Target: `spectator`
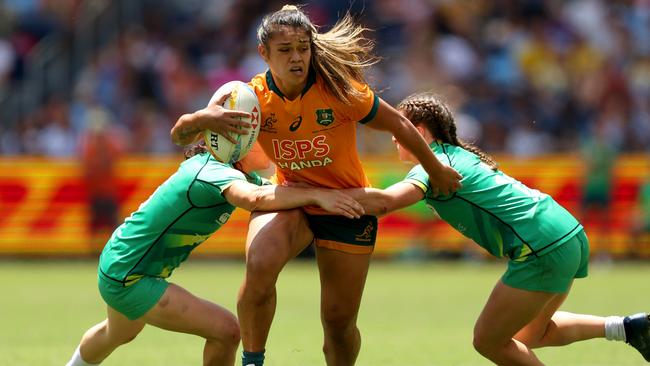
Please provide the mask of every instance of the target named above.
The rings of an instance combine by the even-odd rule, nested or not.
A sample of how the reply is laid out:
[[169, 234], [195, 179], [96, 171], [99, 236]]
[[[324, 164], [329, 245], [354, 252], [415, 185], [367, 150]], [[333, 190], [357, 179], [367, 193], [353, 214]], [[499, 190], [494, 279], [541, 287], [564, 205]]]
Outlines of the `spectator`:
[[99, 252], [110, 234], [117, 226], [120, 215], [119, 209], [118, 184], [115, 176], [116, 168], [116, 163], [123, 149], [122, 140], [116, 132], [109, 113], [105, 108], [95, 106], [88, 109], [86, 117], [89, 123], [80, 141], [80, 154], [86, 188], [90, 220], [88, 228], [91, 236], [91, 252]]
[[[522, 152], [531, 156], [553, 152], [576, 151], [575, 138], [591, 135], [594, 117], [607, 112], [606, 96], [620, 95], [624, 100], [625, 120], [619, 143], [628, 151], [644, 151], [650, 146], [649, 63], [650, 7], [643, 1], [613, 3], [600, 0], [575, 0], [563, 2], [489, 2], [438, 2], [432, 5], [425, 0], [408, 0], [408, 7], [395, 0], [353, 3], [337, 0], [318, 1], [308, 0], [305, 9], [326, 29], [348, 9], [363, 23], [377, 31], [367, 34], [375, 40], [384, 61], [371, 71], [373, 87], [389, 102], [414, 91], [443, 90], [451, 83], [469, 97], [462, 110], [468, 116], [481, 121], [479, 146], [490, 152], [514, 151], [521, 135], [552, 141], [554, 145]], [[266, 68], [249, 45], [261, 14], [284, 3], [275, 1], [241, 0], [231, 3], [226, 11], [215, 13], [215, 0], [200, 0], [185, 4], [169, 1], [134, 0], [127, 3], [141, 15], [110, 29], [120, 36], [104, 45], [96, 45], [94, 57], [77, 60], [69, 72], [74, 85], [87, 84], [87, 90], [129, 130], [142, 100], [147, 100], [162, 120], [174, 121], [182, 110], [197, 109], [217, 86], [230, 79], [247, 79]], [[86, 37], [82, 26], [70, 27], [71, 19], [85, 19], [84, 8], [77, 0], [65, 6], [53, 6], [56, 2], [21, 1], [11, 0], [0, 5], [0, 105], [3, 101], [2, 90], [20, 90], [20, 84], [38, 75], [31, 74], [34, 46], [46, 36], [71, 34], [72, 41]], [[4, 136], [15, 136], [27, 131], [67, 134], [61, 131], [67, 128], [77, 137], [83, 126], [46, 122], [48, 103], [44, 103], [30, 116], [20, 115], [1, 128]], [[376, 140], [374, 134], [360, 132], [362, 153], [388, 153], [392, 148], [389, 139]], [[31, 141], [20, 140], [1, 150], [17, 153], [32, 153]], [[528, 121], [536, 121], [533, 131], [523, 125], [516, 112], [523, 107]], [[142, 152], [152, 154], [169, 152], [168, 146], [154, 146]], [[33, 118], [29, 126], [19, 126], [18, 121]], [[55, 148], [51, 153], [62, 153], [61, 148]], [[166, 31], [173, 26], [173, 34]]]

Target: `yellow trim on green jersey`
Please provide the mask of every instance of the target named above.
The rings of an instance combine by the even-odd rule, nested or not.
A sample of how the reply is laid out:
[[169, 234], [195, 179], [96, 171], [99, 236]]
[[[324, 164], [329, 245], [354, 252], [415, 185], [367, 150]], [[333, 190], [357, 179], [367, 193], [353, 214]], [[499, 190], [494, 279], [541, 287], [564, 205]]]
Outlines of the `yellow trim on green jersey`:
[[241, 180], [260, 185], [264, 183], [259, 176], [253, 174], [248, 176], [229, 165], [218, 162], [208, 152], [195, 156], [183, 162], [176, 173], [155, 190], [150, 198], [144, 203], [116, 229], [101, 254], [99, 268], [100, 276], [114, 284], [128, 286], [139, 280], [144, 276], [166, 278], [187, 258], [194, 249], [208, 238], [226, 222], [235, 208], [222, 195], [223, 190], [230, 186], [234, 181]]

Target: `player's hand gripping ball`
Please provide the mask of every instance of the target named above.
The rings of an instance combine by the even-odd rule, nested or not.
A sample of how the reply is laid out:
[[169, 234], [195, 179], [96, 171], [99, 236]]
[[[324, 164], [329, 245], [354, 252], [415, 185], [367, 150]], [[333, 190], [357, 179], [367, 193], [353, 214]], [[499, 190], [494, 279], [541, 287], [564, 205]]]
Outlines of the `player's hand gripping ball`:
[[233, 132], [229, 132], [230, 136], [236, 140], [236, 144], [231, 142], [221, 135], [209, 130], [204, 130], [204, 138], [209, 151], [220, 162], [231, 164], [240, 160], [248, 153], [255, 143], [259, 135], [261, 112], [260, 105], [256, 95], [252, 88], [246, 83], [239, 81], [231, 81], [222, 85], [213, 95], [208, 105], [213, 103], [222, 96], [230, 92], [230, 96], [224, 102], [223, 107], [227, 109], [247, 112], [251, 113], [252, 117], [250, 121], [251, 126], [248, 130], [248, 134], [238, 134]]

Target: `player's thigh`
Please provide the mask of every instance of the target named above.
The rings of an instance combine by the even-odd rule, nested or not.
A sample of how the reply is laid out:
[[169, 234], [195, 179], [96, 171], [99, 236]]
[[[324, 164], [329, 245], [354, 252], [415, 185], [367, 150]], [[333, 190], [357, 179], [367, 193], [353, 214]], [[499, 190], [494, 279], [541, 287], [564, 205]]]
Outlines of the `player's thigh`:
[[125, 343], [135, 338], [141, 331], [144, 327], [146, 323], [140, 319], [132, 320], [123, 314], [109, 306], [107, 306], [107, 313], [106, 328], [109, 338], [116, 340], [120, 343]]
[[514, 337], [516, 339], [530, 347], [534, 348], [538, 345], [540, 340], [544, 337], [553, 316], [566, 299], [568, 295], [568, 291], [567, 293], [559, 293], [554, 296], [539, 313], [537, 317], [523, 327]]
[[315, 237], [316, 255], [318, 261], [321, 284], [321, 309], [323, 321], [330, 325], [345, 327], [356, 319], [367, 276], [370, 259], [377, 236], [377, 217], [365, 215], [358, 219], [349, 219], [342, 216], [330, 215], [306, 215]]
[[567, 297], [574, 278], [586, 277], [588, 270], [588, 241], [585, 234], [581, 231], [575, 235], [564, 244], [537, 258], [523, 262], [509, 261], [508, 269], [502, 278], [503, 283], [522, 290], [535, 291], [554, 294], [539, 314], [517, 333], [515, 338], [532, 347], [543, 337], [554, 314]]
[[356, 318], [360, 304], [370, 263], [371, 254], [353, 254], [322, 247], [317, 247], [316, 255], [319, 268], [321, 285], [321, 308], [323, 319], [327, 321], [335, 321], [339, 320], [345, 322]]
[[251, 214], [246, 244], [246, 253], [248, 263], [252, 260], [261, 261], [276, 261], [284, 264], [301, 252], [313, 239], [313, 234], [310, 228], [302, 210], [298, 209], [275, 212], [255, 212]]
[[204, 299], [199, 298], [181, 287], [170, 283], [166, 291], [156, 305], [141, 318], [145, 322], [163, 329], [178, 332], [193, 334], [209, 339], [215, 339], [234, 340], [238, 337], [239, 331], [237, 319], [231, 312], [220, 306]]
[[109, 307], [130, 320], [135, 320], [139, 319], [156, 305], [165, 292], [169, 284], [165, 279], [157, 277], [144, 276], [125, 287], [121, 282], [119, 284], [101, 275], [98, 280], [98, 286], [101, 296]]
[[528, 324], [540, 316], [551, 300], [555, 298], [558, 294], [549, 292], [531, 291], [511, 287], [499, 281], [493, 290], [475, 325], [474, 332], [475, 341], [485, 344], [502, 344], [513, 337], [518, 332]]

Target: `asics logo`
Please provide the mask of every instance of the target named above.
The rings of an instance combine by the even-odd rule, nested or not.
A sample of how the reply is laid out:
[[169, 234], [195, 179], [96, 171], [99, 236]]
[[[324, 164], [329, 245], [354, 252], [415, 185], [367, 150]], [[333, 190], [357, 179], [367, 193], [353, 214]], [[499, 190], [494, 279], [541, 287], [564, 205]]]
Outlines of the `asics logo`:
[[291, 132], [295, 132], [300, 126], [302, 121], [302, 116], [298, 116], [291, 124], [289, 127], [289, 129]]

